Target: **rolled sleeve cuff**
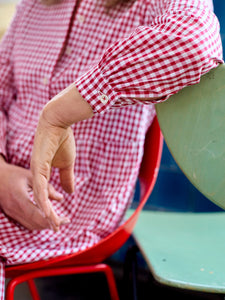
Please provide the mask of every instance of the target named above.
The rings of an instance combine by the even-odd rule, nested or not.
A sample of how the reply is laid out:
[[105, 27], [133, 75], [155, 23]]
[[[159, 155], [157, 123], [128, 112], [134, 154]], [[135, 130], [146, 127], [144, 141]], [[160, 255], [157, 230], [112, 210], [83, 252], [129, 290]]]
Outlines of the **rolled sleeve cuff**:
[[104, 112], [114, 105], [118, 96], [113, 90], [109, 83], [107, 83], [105, 79], [102, 75], [100, 70], [98, 66], [96, 66], [82, 76], [78, 79], [75, 82], [76, 87], [81, 95], [90, 105], [91, 106], [94, 113], [102, 113]]

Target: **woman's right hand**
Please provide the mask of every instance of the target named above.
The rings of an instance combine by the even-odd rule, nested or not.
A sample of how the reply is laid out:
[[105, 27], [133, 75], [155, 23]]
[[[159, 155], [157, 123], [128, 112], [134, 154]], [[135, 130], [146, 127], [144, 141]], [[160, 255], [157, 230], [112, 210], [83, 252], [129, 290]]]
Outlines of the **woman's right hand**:
[[[32, 191], [32, 176], [31, 171], [17, 166], [8, 164], [0, 154], [0, 206], [5, 214], [19, 223], [29, 230], [34, 230], [53, 229], [54, 231], [58, 231], [61, 225], [66, 224], [69, 222], [68, 218], [60, 217], [55, 214], [55, 223], [53, 226], [50, 222], [43, 214], [40, 209], [36, 205], [31, 202], [29, 192]], [[54, 189], [52, 185], [48, 184], [49, 196], [50, 199], [60, 201], [64, 197]]]

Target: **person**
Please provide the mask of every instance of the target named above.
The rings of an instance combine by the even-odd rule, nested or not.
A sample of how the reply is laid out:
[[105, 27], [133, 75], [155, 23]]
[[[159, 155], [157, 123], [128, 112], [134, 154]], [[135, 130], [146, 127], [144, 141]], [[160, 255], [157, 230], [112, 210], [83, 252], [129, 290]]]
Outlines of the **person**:
[[155, 115], [154, 103], [167, 100], [170, 96], [186, 86], [198, 83], [201, 76], [222, 62], [222, 51], [218, 20], [214, 14], [211, 0], [60, 0], [23, 0], [18, 4], [15, 16], [0, 45], [0, 182], [0, 214], [1, 300], [4, 298], [4, 266], [34, 261], [71, 253], [90, 247], [109, 234], [123, 221], [124, 215], [131, 202], [142, 156], [145, 134]]

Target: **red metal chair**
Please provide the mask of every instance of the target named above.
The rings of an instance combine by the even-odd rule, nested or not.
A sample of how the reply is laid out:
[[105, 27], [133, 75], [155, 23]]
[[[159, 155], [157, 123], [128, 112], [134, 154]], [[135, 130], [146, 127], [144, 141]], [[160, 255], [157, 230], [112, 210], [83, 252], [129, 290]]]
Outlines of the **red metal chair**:
[[111, 268], [102, 262], [118, 250], [127, 240], [130, 236], [140, 213], [150, 194], [155, 184], [161, 159], [162, 148], [163, 144], [163, 139], [156, 116], [146, 136], [144, 155], [139, 175], [140, 187], [140, 203], [128, 220], [124, 223], [116, 230], [97, 244], [90, 248], [70, 255], [62, 256], [43, 261], [13, 266], [6, 267], [6, 277], [11, 279], [8, 284], [6, 290], [6, 299], [10, 300], [14, 299], [14, 290], [17, 284], [27, 281], [32, 296], [34, 300], [40, 300], [33, 278], [62, 275], [88, 273], [103, 272], [106, 277], [110, 293], [111, 299], [118, 300], [119, 298], [113, 273]]

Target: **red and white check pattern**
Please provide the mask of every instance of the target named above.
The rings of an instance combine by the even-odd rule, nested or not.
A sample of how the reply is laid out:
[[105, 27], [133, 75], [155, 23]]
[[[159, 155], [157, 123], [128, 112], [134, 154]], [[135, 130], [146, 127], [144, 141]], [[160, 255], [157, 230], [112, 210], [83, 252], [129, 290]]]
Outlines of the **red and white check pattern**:
[[[68, 85], [74, 82], [82, 95], [91, 105], [95, 114], [93, 118], [73, 126], [77, 147], [77, 157], [75, 167], [75, 194], [69, 195], [64, 194], [65, 202], [53, 204], [59, 214], [68, 216], [72, 220], [71, 224], [63, 227], [60, 232], [54, 233], [48, 230], [31, 232], [9, 219], [0, 211], [0, 255], [4, 261], [1, 265], [0, 300], [3, 300], [4, 265], [30, 262], [77, 251], [89, 247], [113, 231], [123, 219], [124, 213], [130, 203], [142, 156], [145, 133], [155, 114], [153, 102], [145, 101], [142, 105], [140, 100], [134, 99], [158, 97], [161, 102], [185, 86], [199, 82], [200, 76], [222, 62], [222, 53], [218, 22], [212, 11], [212, 4], [210, 0], [140, 0], [118, 7], [107, 13], [101, 0], [84, 0], [76, 7], [76, 0], [65, 0], [61, 3], [50, 7], [44, 6], [37, 0], [23, 0], [18, 6], [16, 15], [0, 46], [0, 150], [7, 158], [10, 163], [29, 168], [30, 157], [34, 135], [39, 113], [45, 103]], [[58, 171], [54, 169], [51, 181], [58, 191], [63, 192], [60, 186]]]

